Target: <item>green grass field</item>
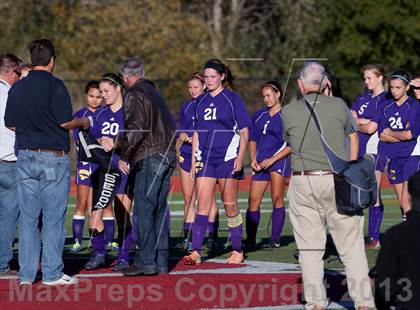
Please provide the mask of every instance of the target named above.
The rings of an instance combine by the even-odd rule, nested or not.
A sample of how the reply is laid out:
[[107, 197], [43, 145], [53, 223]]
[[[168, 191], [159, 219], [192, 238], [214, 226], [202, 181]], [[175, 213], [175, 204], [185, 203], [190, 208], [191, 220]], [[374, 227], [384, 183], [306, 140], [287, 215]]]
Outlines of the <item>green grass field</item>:
[[[287, 216], [281, 239], [281, 248], [273, 250], [259, 250], [247, 253], [247, 258], [254, 260], [293, 263], [297, 262], [293, 255], [296, 250], [296, 245], [294, 241], [291, 224]], [[176, 213], [171, 216], [171, 241], [173, 245], [180, 241], [182, 236], [182, 231], [183, 217], [182, 213], [183, 207], [182, 195], [177, 193], [173, 193], [168, 200], [170, 207], [172, 213]], [[401, 221], [400, 211], [397, 205], [396, 198], [393, 190], [387, 189], [382, 192], [385, 207], [384, 218], [382, 223], [381, 232], [385, 232], [390, 227]], [[262, 241], [270, 236], [271, 227], [269, 227], [270, 217], [270, 211], [272, 207], [270, 197], [266, 194], [263, 201], [260, 225], [257, 237], [257, 242]], [[228, 256], [229, 250], [227, 239], [228, 234], [225, 215], [221, 214], [220, 219], [218, 250], [213, 257], [223, 258]], [[326, 254], [325, 267], [329, 269], [340, 269], [344, 266], [337, 261], [329, 262], [327, 258], [333, 258], [335, 251], [332, 247], [327, 247]], [[75, 205], [75, 199], [71, 196], [68, 207], [66, 222], [67, 235], [71, 235], [71, 221], [73, 212]], [[247, 201], [248, 193], [241, 192], [239, 199], [240, 210], [245, 213], [247, 206]], [[375, 262], [378, 251], [377, 249], [367, 250], [369, 266], [373, 266]], [[181, 257], [185, 253], [173, 250], [170, 256], [177, 257]], [[87, 255], [90, 250], [85, 248], [82, 252], [75, 255]], [[70, 247], [71, 240], [68, 237], [66, 248]], [[367, 216], [365, 216], [365, 233], [367, 229]], [[88, 241], [84, 240], [83, 246], [87, 246]], [[87, 229], [85, 224], [85, 235], [88, 236]], [[219, 207], [222, 207], [219, 196]], [[244, 222], [245, 220], [245, 214], [243, 213]], [[64, 255], [71, 255], [69, 252]], [[367, 209], [364, 214], [367, 215]]]

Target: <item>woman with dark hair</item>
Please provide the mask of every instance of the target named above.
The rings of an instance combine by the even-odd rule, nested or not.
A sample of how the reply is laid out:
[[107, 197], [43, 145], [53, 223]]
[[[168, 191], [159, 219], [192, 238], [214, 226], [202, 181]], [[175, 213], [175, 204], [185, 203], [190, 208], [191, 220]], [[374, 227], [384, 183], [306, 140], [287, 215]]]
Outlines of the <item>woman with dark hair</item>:
[[[82, 240], [83, 234], [86, 210], [90, 213], [90, 211], [92, 204], [92, 187], [91, 178], [92, 172], [96, 170], [97, 166], [92, 163], [81, 161], [78, 157], [75, 182], [77, 187], [77, 192], [76, 207], [74, 211], [72, 223], [73, 237], [74, 243], [69, 251], [76, 253], [81, 251]], [[99, 86], [99, 81], [89, 81], [85, 87], [86, 101], [86, 107], [83, 108], [74, 113], [74, 117], [95, 117], [97, 111], [100, 107], [102, 102], [102, 98]], [[79, 144], [79, 140], [78, 136], [79, 132], [79, 128], [73, 129], [73, 137], [77, 148]]]
[[283, 129], [281, 113], [281, 100], [282, 92], [280, 84], [275, 81], [267, 81], [261, 89], [265, 107], [257, 111], [252, 117], [252, 126], [250, 130], [249, 147], [251, 162], [251, 166], [253, 171], [246, 217], [246, 227], [247, 237], [245, 244], [247, 248], [254, 248], [256, 243], [256, 238], [260, 217], [260, 205], [268, 184], [271, 179], [271, 194], [273, 206], [272, 217], [272, 226], [271, 237], [269, 241], [262, 247], [266, 249], [280, 248], [280, 237], [283, 227], [285, 219], [284, 194], [286, 184], [286, 180], [291, 174], [290, 157], [291, 149], [283, 139]]
[[388, 177], [396, 192], [399, 204], [402, 210], [403, 218], [410, 207], [407, 192], [407, 182], [410, 176], [419, 170], [419, 163], [420, 153], [418, 148], [415, 148], [420, 126], [420, 106], [415, 99], [407, 95], [409, 88], [410, 79], [408, 73], [402, 70], [398, 70], [393, 72], [390, 77], [390, 92], [393, 98], [386, 102], [381, 116], [378, 131], [381, 141], [385, 141], [386, 153], [389, 158], [388, 169]]
[[326, 81], [323, 91], [322, 89], [322, 94], [326, 96], [331, 96], [336, 97], [343, 98], [343, 96], [340, 85], [339, 81], [336, 77], [331, 70], [326, 69], [325, 73], [325, 77]]
[[[176, 246], [176, 248], [191, 251], [192, 247], [190, 236], [195, 216], [195, 202], [196, 200], [194, 179], [190, 178], [192, 147], [192, 138], [194, 130], [193, 125], [196, 106], [197, 102], [196, 99], [205, 92], [206, 86], [204, 80], [204, 76], [200, 73], [193, 73], [188, 80], [188, 89], [191, 99], [187, 100], [182, 106], [179, 113], [179, 120], [177, 148], [180, 171], [181, 184], [184, 200], [184, 219], [183, 228], [184, 240]], [[215, 250], [218, 226], [218, 210], [215, 196], [213, 196], [213, 203], [209, 215], [208, 229], [209, 233], [209, 237], [205, 245], [208, 250]]]
[[[120, 131], [124, 130], [123, 103], [122, 95], [123, 87], [123, 83], [122, 79], [119, 75], [112, 73], [108, 73], [103, 76], [99, 84], [101, 92], [105, 105], [97, 114], [94, 120], [93, 125], [90, 129], [90, 133], [99, 141], [105, 137], [116, 139]], [[109, 205], [102, 209], [93, 209], [91, 213], [90, 226], [91, 240], [94, 252], [92, 257], [84, 268], [88, 270], [97, 269], [104, 266], [106, 261], [105, 240], [106, 227], [103, 219], [105, 218], [104, 213], [109, 212], [112, 216], [112, 207]], [[115, 264], [113, 270], [121, 270], [128, 267], [128, 256], [129, 250], [133, 241], [133, 233], [130, 226], [125, 235], [125, 239], [122, 245], [119, 249], [118, 259]], [[122, 173], [118, 188], [116, 191], [116, 195], [128, 214], [130, 214], [131, 202], [131, 198], [127, 193], [127, 189], [128, 175]], [[118, 166], [119, 156], [113, 153], [110, 167], [100, 167], [96, 170], [119, 170]], [[94, 176], [93, 180], [99, 184], [103, 180], [98, 180]]]
[[418, 74], [414, 76], [410, 82], [410, 93], [412, 93], [412, 96], [416, 98], [419, 102], [420, 100], [420, 74]]
[[375, 172], [376, 180], [378, 185], [377, 198], [375, 205], [369, 207], [368, 239], [366, 244], [366, 248], [377, 248], [381, 245], [379, 244], [380, 228], [383, 216], [383, 205], [380, 193], [380, 188], [383, 172], [384, 172], [387, 160], [383, 142], [379, 141], [378, 130], [378, 119], [384, 107], [384, 103], [386, 99], [385, 82], [385, 70], [383, 65], [379, 64], [368, 64], [363, 68], [364, 82], [367, 91], [357, 97], [351, 108], [353, 116], [357, 125], [359, 140], [359, 158], [366, 153], [373, 155], [375, 159]]
[[201, 264], [201, 247], [208, 223], [208, 217], [212, 204], [216, 183], [219, 183], [222, 198], [227, 218], [232, 246], [232, 252], [226, 263], [239, 264], [244, 260], [241, 243], [242, 239], [242, 217], [237, 202], [239, 179], [244, 178], [243, 161], [248, 140], [248, 129], [251, 123], [244, 103], [239, 95], [225, 87], [233, 82], [233, 77], [229, 69], [219, 60], [213, 59], [206, 62], [204, 66], [204, 78], [208, 92], [198, 97], [196, 107], [194, 131], [192, 142], [192, 160], [191, 177], [195, 178], [198, 201], [198, 209], [193, 226], [192, 239], [193, 253], [184, 257], [184, 264]]

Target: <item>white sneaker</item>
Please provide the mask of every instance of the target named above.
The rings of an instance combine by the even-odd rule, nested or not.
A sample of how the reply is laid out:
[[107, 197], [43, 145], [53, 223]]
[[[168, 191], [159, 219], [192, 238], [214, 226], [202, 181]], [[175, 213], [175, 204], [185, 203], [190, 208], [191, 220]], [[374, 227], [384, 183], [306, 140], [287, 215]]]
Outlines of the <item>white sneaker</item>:
[[53, 286], [58, 285], [73, 285], [78, 283], [78, 282], [77, 278], [68, 276], [69, 275], [63, 274], [62, 277], [54, 281], [43, 281], [42, 283], [45, 285]]
[[28, 280], [23, 280], [25, 281], [20, 281], [19, 284], [20, 286], [25, 285], [32, 285], [32, 282]]

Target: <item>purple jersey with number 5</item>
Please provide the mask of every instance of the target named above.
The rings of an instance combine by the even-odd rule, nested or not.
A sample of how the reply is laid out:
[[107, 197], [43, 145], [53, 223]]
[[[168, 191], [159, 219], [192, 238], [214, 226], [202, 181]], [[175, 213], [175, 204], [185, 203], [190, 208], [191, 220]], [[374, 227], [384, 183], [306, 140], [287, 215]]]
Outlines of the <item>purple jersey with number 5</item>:
[[257, 145], [257, 162], [260, 162], [264, 160], [273, 156], [285, 148], [287, 144], [283, 139], [283, 124], [281, 115], [281, 111], [272, 116], [270, 116], [268, 108], [263, 108], [254, 113], [252, 117], [252, 126], [250, 130], [250, 141], [255, 141]]
[[228, 89], [223, 89], [220, 93], [213, 97], [208, 93], [203, 94], [197, 98], [197, 103], [194, 129], [198, 132], [199, 142], [196, 157], [198, 161], [207, 161], [212, 164], [217, 164], [228, 161], [237, 157], [238, 153], [240, 138], [239, 131], [245, 128], [249, 128], [251, 124], [245, 105], [240, 96], [234, 92]]
[[380, 116], [378, 132], [380, 136], [385, 128], [389, 128], [394, 131], [405, 131], [410, 130], [412, 134], [412, 139], [410, 140], [395, 142], [386, 142], [385, 144], [387, 157], [392, 159], [409, 157], [414, 149], [420, 129], [420, 104], [413, 97], [409, 97], [402, 105], [398, 106], [394, 99], [384, 102], [384, 108]]
[[[366, 92], [359, 96], [352, 105], [351, 109], [357, 113], [358, 118], [369, 119], [377, 123], [385, 100], [386, 93], [385, 91], [374, 97], [371, 92]], [[363, 133], [359, 131], [358, 133], [359, 139], [359, 157], [367, 153], [373, 154], [377, 154], [383, 150], [383, 142], [379, 141], [378, 133], [376, 132], [372, 134]]]

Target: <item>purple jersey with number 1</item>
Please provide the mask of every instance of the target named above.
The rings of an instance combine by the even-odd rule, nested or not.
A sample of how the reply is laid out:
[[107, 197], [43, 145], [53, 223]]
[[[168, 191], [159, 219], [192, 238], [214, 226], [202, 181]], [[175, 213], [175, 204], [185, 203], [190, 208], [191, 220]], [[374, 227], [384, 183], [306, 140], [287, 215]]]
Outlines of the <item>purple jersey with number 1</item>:
[[252, 117], [252, 121], [253, 125], [250, 130], [250, 141], [255, 141], [257, 145], [257, 162], [260, 162], [264, 160], [273, 156], [285, 148], [287, 144], [283, 139], [283, 124], [281, 116], [281, 111], [270, 117], [269, 111], [266, 107], [257, 111]]
[[389, 128], [394, 131], [403, 131], [410, 130], [413, 137], [411, 140], [395, 142], [393, 143], [389, 142], [385, 143], [386, 153], [389, 159], [402, 158], [406, 158], [411, 155], [415, 146], [420, 130], [420, 105], [414, 98], [410, 97], [402, 104], [398, 106], [394, 99], [384, 102], [384, 107], [379, 120], [378, 134], [381, 134], [385, 128]]
[[[362, 118], [371, 120], [377, 123], [381, 112], [383, 108], [383, 104], [385, 100], [386, 93], [385, 91], [374, 97], [371, 92], [366, 92], [359, 96], [352, 105], [351, 109], [357, 113], [358, 118]], [[359, 157], [366, 153], [373, 154], [377, 154], [382, 152], [384, 147], [383, 142], [379, 141], [378, 133], [368, 134], [366, 133], [358, 132], [359, 140]]]
[[197, 98], [197, 103], [194, 128], [197, 133], [199, 138], [198, 149], [196, 155], [197, 160], [209, 163], [215, 165], [229, 161], [237, 157], [238, 153], [240, 138], [239, 131], [252, 125], [244, 103], [239, 95], [232, 91], [225, 88], [220, 93], [213, 97], [208, 93], [203, 94]]

